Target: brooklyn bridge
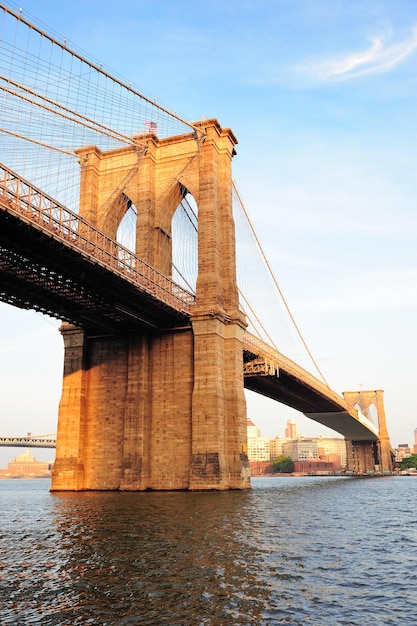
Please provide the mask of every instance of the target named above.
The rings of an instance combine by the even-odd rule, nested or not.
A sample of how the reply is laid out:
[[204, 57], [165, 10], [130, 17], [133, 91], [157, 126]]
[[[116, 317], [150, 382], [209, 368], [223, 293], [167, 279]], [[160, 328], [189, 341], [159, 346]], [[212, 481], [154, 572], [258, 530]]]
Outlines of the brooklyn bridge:
[[[391, 449], [386, 423], [382, 390], [345, 391], [341, 396], [328, 386], [300, 334], [311, 368], [296, 362], [279, 349], [280, 321], [264, 324], [266, 294], [260, 291], [252, 261], [253, 249], [269, 271], [269, 267], [231, 172], [238, 138], [215, 119], [188, 122], [155, 102], [2, 5], [4, 25], [0, 52], [2, 129], [0, 181], [0, 300], [22, 309], [33, 309], [62, 320], [61, 331], [65, 349], [62, 393], [58, 414], [56, 453], [52, 482], [52, 490], [241, 489], [250, 487], [246, 442], [246, 415], [245, 388], [271, 398], [342, 434], [347, 440], [348, 468], [359, 474], [373, 468], [383, 472], [392, 470]], [[298, 329], [284, 300], [287, 317]], [[273, 276], [270, 287], [279, 289]]]

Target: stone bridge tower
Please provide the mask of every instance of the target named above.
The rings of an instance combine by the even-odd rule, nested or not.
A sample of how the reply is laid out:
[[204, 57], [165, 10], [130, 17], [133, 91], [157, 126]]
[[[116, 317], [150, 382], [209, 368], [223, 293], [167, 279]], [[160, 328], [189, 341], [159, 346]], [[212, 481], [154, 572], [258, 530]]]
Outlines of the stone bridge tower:
[[59, 411], [56, 458], [51, 490], [242, 489], [250, 486], [249, 466], [246, 451], [246, 407], [243, 382], [242, 343], [246, 322], [239, 309], [236, 279], [235, 236], [232, 212], [232, 184], [231, 163], [237, 141], [230, 129], [222, 129], [215, 119], [194, 124], [198, 132], [162, 139], [151, 133], [138, 137], [138, 150], [128, 147], [103, 153], [96, 146], [77, 150], [81, 166], [80, 215], [113, 239], [130, 201], [137, 209], [136, 255], [166, 275], [171, 275], [171, 223], [174, 212], [187, 191], [193, 195], [198, 207], [198, 270], [196, 300], [188, 326], [167, 331], [139, 331], [113, 334], [93, 333], [66, 324], [62, 327], [65, 349], [63, 388]]
[[378, 441], [374, 442], [364, 441], [346, 441], [347, 447], [347, 454], [348, 468], [359, 474], [369, 471], [374, 471], [376, 467], [383, 472], [391, 472], [393, 468], [391, 453], [391, 445], [386, 423], [386, 419], [383, 394], [383, 390], [373, 390], [369, 391], [359, 390], [361, 391], [343, 392], [343, 396], [347, 403], [361, 411], [364, 416], [370, 418], [370, 408], [373, 407], [376, 409], [378, 424], [379, 436]]

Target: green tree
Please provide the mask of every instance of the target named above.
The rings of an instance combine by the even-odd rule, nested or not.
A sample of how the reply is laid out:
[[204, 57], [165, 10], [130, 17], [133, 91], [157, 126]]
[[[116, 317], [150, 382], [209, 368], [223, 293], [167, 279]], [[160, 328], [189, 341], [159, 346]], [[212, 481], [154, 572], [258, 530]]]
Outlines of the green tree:
[[409, 457], [405, 458], [401, 461], [400, 468], [401, 470], [406, 469], [413, 468], [417, 468], [417, 454], [413, 454]]
[[288, 456], [283, 455], [279, 455], [271, 464], [272, 470], [275, 473], [289, 473], [293, 472], [294, 468], [294, 463], [292, 459]]

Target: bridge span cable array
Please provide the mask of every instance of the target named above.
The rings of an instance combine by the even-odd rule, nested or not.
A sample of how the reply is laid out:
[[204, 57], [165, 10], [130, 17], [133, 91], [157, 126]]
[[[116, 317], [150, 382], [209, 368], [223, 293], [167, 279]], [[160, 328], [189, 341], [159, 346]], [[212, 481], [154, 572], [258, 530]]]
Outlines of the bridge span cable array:
[[2, 139], [0, 149], [0, 160], [20, 175], [48, 193], [74, 212], [78, 211], [80, 177], [80, 169], [76, 152], [77, 148], [95, 146], [102, 151], [129, 146], [140, 148], [144, 145], [140, 138], [152, 132], [162, 138], [194, 131], [198, 143], [203, 131], [145, 94], [126, 81], [112, 74], [98, 61], [88, 60], [84, 54], [69, 46], [65, 38], [48, 34], [42, 26], [36, 25], [36, 20], [12, 1], [8, 5], [0, 4], [0, 107]]
[[[197, 128], [193, 124], [157, 102], [155, 98], [152, 98], [137, 90], [131, 83], [127, 84], [123, 79], [117, 77], [114, 73], [110, 74], [103, 65], [97, 61], [88, 60], [85, 54], [77, 51], [75, 46], [69, 47], [65, 38], [61, 41], [46, 32], [36, 25], [36, 18], [31, 15], [31, 22], [27, 21], [23, 15], [23, 11], [15, 2], [9, 2], [10, 6], [16, 6], [14, 11], [4, 4], [0, 3], [0, 8], [7, 14], [14, 17], [18, 22], [25, 25], [29, 30], [34, 32], [42, 38], [47, 40], [54, 46], [60, 47], [63, 57], [66, 52], [74, 59], [78, 59], [81, 64], [102, 75], [108, 79], [113, 83], [118, 84], [123, 90], [127, 90], [142, 101], [147, 103], [152, 110], [156, 110], [160, 113], [169, 118], [178, 122], [184, 133], [184, 126], [197, 132], [202, 133], [201, 129]], [[159, 131], [159, 136], [169, 136], [173, 134], [171, 128], [166, 130], [161, 134], [161, 128]], [[15, 33], [14, 48], [20, 49], [17, 44], [18, 34], [16, 29]], [[124, 140], [131, 141], [131, 137], [125, 137]], [[26, 48], [26, 58], [30, 57]], [[38, 61], [42, 58], [39, 52], [38, 57]], [[49, 70], [53, 67], [50, 63]], [[125, 121], [129, 120], [127, 115]], [[109, 132], [114, 132], [109, 128]], [[78, 112], [78, 116], [82, 117]], [[62, 106], [56, 103], [60, 107]]]

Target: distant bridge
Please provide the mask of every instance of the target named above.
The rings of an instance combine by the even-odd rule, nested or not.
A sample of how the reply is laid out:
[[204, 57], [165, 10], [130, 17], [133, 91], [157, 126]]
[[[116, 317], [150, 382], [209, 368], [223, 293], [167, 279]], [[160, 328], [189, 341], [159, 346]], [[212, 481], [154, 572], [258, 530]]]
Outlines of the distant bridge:
[[56, 438], [51, 438], [33, 437], [28, 436], [24, 437], [0, 437], [0, 446], [5, 447], [21, 447], [46, 448], [56, 448]]

